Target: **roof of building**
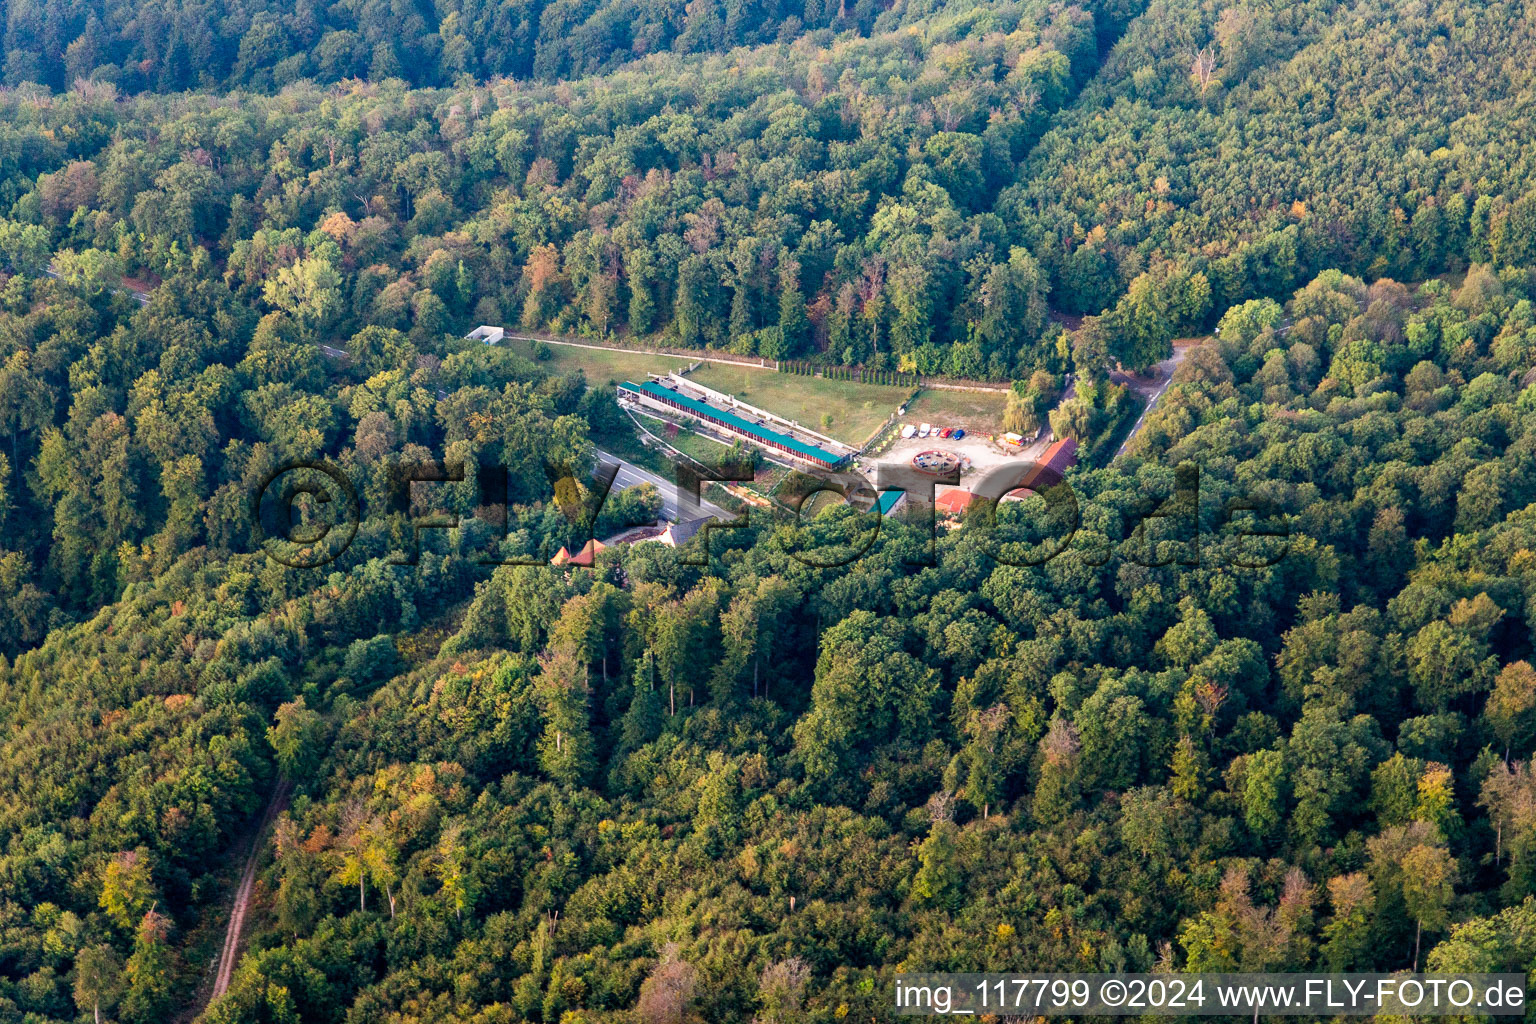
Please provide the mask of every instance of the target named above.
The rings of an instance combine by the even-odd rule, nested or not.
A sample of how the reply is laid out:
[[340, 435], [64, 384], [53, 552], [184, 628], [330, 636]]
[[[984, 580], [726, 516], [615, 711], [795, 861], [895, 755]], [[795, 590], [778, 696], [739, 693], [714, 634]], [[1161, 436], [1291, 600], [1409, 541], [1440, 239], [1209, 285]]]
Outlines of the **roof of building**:
[[975, 495], [966, 490], [954, 488], [938, 496], [934, 504], [939, 508], [952, 513], [959, 513], [964, 511], [974, 499]]
[[586, 567], [590, 567], [594, 564], [596, 555], [607, 548], [605, 544], [593, 539], [587, 541], [578, 554], [572, 556], [566, 547], [562, 546], [551, 561], [551, 565], [570, 565]]
[[1059, 471], [1065, 470], [1075, 464], [1078, 444], [1075, 439], [1068, 437], [1057, 441], [1047, 449], [1044, 455], [1044, 463]]
[[1026, 475], [1019, 485], [1020, 488], [1031, 488], [1049, 473], [1059, 476], [1076, 463], [1077, 442], [1071, 438], [1063, 438], [1049, 446], [1035, 465]]
[[505, 328], [488, 325], [481, 325], [464, 337], [468, 340], [482, 340], [486, 345], [498, 344], [505, 336]]
[[655, 524], [630, 528], [608, 538], [607, 546], [614, 546], [620, 544], [634, 543], [659, 539], [665, 531], [666, 527]]
[[706, 516], [688, 520], [684, 520], [670, 524], [657, 539], [663, 543], [675, 547], [680, 546], [696, 535], [705, 524], [710, 521], [710, 517]]
[[619, 387], [657, 399], [674, 403], [693, 413], [711, 417], [751, 437], [774, 444], [813, 461], [831, 465], [839, 464], [846, 457], [817, 446], [807, 444], [787, 434], [755, 424], [732, 413], [651, 382], [641, 385], [625, 381]]
[[889, 514], [905, 496], [905, 490], [888, 490], [880, 493], [878, 503], [881, 516]]

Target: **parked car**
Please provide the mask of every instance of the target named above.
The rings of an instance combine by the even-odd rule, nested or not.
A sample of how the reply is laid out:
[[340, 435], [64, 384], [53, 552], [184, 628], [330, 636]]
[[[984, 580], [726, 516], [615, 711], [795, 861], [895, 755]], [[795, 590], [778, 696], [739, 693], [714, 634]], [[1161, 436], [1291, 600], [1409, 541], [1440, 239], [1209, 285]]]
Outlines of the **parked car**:
[[951, 428], [942, 428], [939, 433], [939, 437], [946, 439], [950, 437], [952, 432]]
[[932, 428], [929, 423], [923, 423], [920, 427], [918, 433], [918, 437], [925, 438], [929, 436]]
[[906, 439], [913, 437], [916, 432], [916, 428], [911, 423], [903, 426], [900, 432], [901, 438]]
[[956, 428], [953, 434], [953, 438], [958, 440], [966, 436], [966, 431], [962, 428]]

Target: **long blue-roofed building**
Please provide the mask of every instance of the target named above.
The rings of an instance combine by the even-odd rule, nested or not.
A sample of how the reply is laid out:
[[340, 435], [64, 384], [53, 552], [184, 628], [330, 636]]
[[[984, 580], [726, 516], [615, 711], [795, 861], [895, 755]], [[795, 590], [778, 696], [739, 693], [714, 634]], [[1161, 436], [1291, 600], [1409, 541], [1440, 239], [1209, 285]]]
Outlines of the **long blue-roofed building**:
[[[770, 414], [734, 403], [736, 410], [683, 392], [683, 383], [670, 378], [639, 384], [626, 381], [618, 385], [619, 398], [675, 416], [680, 414], [707, 424], [716, 432], [743, 439], [751, 443], [823, 469], [839, 469], [845, 465], [853, 453], [852, 449], [841, 450], [817, 437], [810, 440], [795, 436], [789, 423], [781, 425]], [[748, 409], [756, 418], [750, 419], [740, 414], [736, 409]], [[708, 397], [708, 389], [698, 388], [700, 395]], [[810, 434], [801, 427], [798, 433]]]

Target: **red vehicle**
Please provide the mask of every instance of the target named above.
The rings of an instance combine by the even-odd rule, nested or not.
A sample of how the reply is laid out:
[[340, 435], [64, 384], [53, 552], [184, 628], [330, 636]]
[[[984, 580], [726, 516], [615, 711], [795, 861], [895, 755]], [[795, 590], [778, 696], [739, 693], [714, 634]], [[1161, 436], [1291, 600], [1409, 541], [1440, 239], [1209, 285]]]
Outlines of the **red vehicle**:
[[950, 437], [952, 433], [952, 428], [943, 428], [940, 432], [940, 437], [946, 439]]

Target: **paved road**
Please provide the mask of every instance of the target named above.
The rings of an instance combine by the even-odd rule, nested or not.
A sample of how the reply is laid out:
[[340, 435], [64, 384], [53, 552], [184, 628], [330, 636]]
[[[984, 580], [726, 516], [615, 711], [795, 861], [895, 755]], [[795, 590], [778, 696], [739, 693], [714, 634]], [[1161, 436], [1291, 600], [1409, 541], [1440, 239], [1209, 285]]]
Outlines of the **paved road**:
[[[618, 464], [618, 471], [614, 479], [613, 490], [618, 491], [643, 483], [649, 483], [656, 487], [662, 497], [664, 517], [675, 522], [680, 518], [682, 500], [675, 482], [628, 462], [608, 452], [598, 450], [598, 460], [608, 465]], [[700, 507], [703, 514], [726, 520], [735, 518], [730, 512], [706, 500], [701, 499]], [[696, 510], [690, 518], [701, 514]]]
[[1144, 426], [1148, 417], [1170, 385], [1175, 371], [1195, 345], [1175, 347], [1172, 357], [1156, 364], [1156, 376], [1152, 382], [1118, 371], [1111, 372], [1111, 378], [1131, 388], [1146, 399], [1146, 403], [1137, 421], [1116, 453], [1115, 458], [1125, 454], [1134, 438]]

